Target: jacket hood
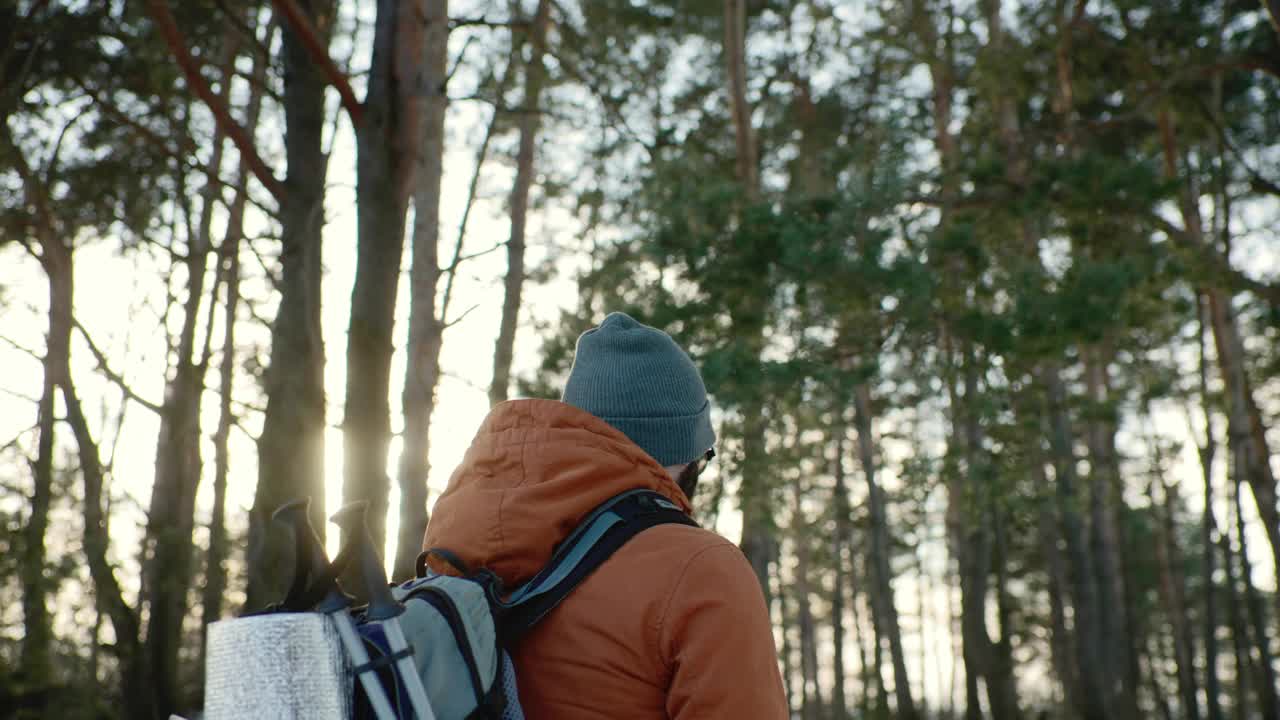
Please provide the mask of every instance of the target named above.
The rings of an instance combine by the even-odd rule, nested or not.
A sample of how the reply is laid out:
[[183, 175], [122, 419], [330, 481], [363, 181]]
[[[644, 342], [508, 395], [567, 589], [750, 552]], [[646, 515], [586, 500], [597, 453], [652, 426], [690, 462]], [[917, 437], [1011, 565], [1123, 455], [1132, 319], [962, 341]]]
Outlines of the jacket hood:
[[[633, 489], [653, 489], [690, 513], [690, 502], [659, 463], [608, 423], [576, 407], [554, 400], [524, 399], [500, 403], [489, 412], [435, 507], [424, 537], [424, 549], [445, 547], [472, 568], [486, 567], [496, 573], [509, 590], [528, 580], [549, 561], [557, 544], [567, 537], [585, 516], [612, 496]], [[447, 571], [435, 557], [430, 564], [436, 571]]]

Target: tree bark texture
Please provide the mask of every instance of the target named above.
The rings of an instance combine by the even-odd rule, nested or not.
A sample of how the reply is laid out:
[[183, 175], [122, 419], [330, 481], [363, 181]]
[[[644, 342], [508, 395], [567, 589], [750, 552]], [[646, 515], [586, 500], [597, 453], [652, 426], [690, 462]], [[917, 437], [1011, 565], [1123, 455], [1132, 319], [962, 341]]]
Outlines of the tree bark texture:
[[[357, 131], [357, 260], [348, 331], [344, 434], [344, 503], [368, 500], [367, 525], [381, 554], [385, 540], [390, 489], [388, 454], [391, 437], [389, 392], [395, 312], [404, 242], [406, 213], [424, 136], [424, 124], [431, 91], [431, 76], [425, 60], [427, 0], [378, 0], [364, 119]], [[349, 588], [361, 588], [354, 566], [346, 574]]]
[[[280, 302], [272, 325], [270, 359], [265, 375], [266, 413], [258, 443], [259, 461], [258, 480], [249, 528], [247, 608], [256, 609], [282, 599], [292, 573], [293, 539], [269, 520], [272, 512], [285, 502], [310, 496], [310, 521], [322, 538], [325, 534], [324, 467], [325, 396], [324, 385], [324, 347], [321, 320], [323, 203], [328, 160], [322, 149], [325, 79], [294, 30], [285, 28], [281, 39], [284, 71], [285, 147], [288, 167], [285, 198], [280, 207], [281, 247]], [[298, 0], [314, 27], [327, 44], [333, 16], [333, 4], [328, 0]]]
[[493, 375], [489, 392], [490, 405], [495, 405], [508, 399], [515, 341], [526, 273], [525, 266], [526, 233], [530, 191], [534, 181], [536, 141], [541, 119], [540, 100], [546, 77], [546, 69], [543, 63], [546, 48], [551, 6], [550, 0], [539, 0], [532, 24], [530, 36], [531, 57], [525, 68], [523, 99], [519, 108], [519, 142], [516, 159], [516, 176], [510, 199], [510, 233], [507, 245], [507, 271], [504, 283], [504, 296], [498, 336], [494, 349]]
[[399, 532], [393, 570], [393, 580], [412, 579], [428, 518], [429, 434], [440, 370], [439, 363], [445, 319], [437, 312], [436, 298], [439, 279], [440, 197], [443, 168], [445, 114], [448, 103], [445, 85], [447, 75], [449, 24], [447, 0], [429, 3], [429, 14], [425, 19], [425, 69], [430, 94], [423, 122], [423, 137], [418, 160], [414, 198], [414, 222], [410, 276], [410, 305], [406, 371], [402, 396], [404, 420], [404, 445], [399, 468], [400, 507]]

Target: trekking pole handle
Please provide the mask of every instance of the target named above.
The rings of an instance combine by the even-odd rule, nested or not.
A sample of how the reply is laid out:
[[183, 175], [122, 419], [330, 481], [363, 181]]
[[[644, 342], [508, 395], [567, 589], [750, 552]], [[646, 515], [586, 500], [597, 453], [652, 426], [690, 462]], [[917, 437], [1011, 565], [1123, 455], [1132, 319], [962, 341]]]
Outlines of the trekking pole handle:
[[369, 598], [368, 608], [365, 614], [369, 620], [379, 621], [398, 616], [404, 611], [404, 606], [396, 601], [389, 588], [383, 561], [369, 532], [366, 517], [368, 502], [361, 500], [344, 505], [329, 520], [338, 525], [357, 548], [355, 560], [358, 564], [362, 580]]

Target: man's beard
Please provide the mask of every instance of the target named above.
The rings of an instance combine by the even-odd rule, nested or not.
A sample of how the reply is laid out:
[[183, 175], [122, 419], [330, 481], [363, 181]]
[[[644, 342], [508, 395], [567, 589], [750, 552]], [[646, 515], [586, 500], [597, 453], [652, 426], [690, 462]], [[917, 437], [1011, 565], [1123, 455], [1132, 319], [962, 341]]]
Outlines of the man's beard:
[[694, 461], [685, 466], [676, 479], [677, 484], [691, 502], [696, 491], [699, 476], [698, 462]]

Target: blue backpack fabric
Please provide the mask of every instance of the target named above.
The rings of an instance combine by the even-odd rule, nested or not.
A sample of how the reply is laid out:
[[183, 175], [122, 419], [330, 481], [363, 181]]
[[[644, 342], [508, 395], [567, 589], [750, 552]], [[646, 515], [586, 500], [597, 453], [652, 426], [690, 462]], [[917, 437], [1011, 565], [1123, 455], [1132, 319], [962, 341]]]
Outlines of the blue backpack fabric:
[[[614, 552], [636, 534], [655, 525], [673, 523], [697, 526], [693, 520], [664, 496], [649, 490], [635, 490], [620, 494], [598, 507], [557, 547], [550, 561], [528, 582], [507, 594], [497, 576], [485, 569], [469, 569], [448, 549], [433, 547], [418, 557], [417, 578], [391, 588], [395, 599], [406, 607], [398, 619], [436, 720], [524, 720], [518, 697], [516, 673], [508, 651]], [[376, 673], [391, 702], [395, 720], [415, 718], [403, 678], [398, 675], [384, 624], [357, 617], [359, 632], [369, 650], [370, 663], [354, 671]], [[360, 684], [356, 685], [356, 719], [393, 720], [375, 715]], [[456, 569], [461, 576], [432, 573], [425, 560], [432, 555], [442, 558]]]

